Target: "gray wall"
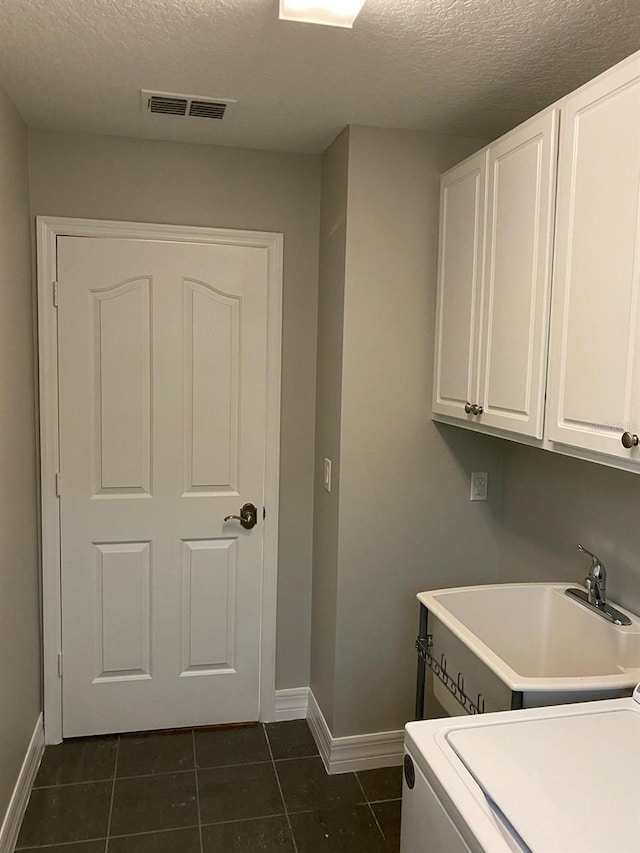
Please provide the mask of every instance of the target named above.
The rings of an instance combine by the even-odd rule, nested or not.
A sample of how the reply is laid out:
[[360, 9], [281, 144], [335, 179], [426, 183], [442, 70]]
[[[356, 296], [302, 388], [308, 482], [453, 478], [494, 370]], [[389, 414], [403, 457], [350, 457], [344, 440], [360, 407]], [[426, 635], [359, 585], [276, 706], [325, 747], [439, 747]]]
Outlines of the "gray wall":
[[[439, 181], [439, 173], [480, 146], [481, 142], [354, 126], [336, 141], [323, 160], [320, 301], [321, 330], [319, 334], [314, 559], [314, 605], [311, 685], [334, 737], [400, 728], [411, 717], [415, 676], [416, 592], [421, 589], [496, 581], [582, 580], [589, 562], [574, 549], [578, 540], [597, 552], [610, 568], [610, 596], [640, 613], [640, 476], [432, 423], [430, 419]], [[490, 472], [489, 502], [469, 503], [469, 477], [473, 469]], [[334, 488], [330, 496], [322, 490], [323, 458], [334, 453]]]
[[317, 276], [320, 158], [316, 156], [73, 134], [36, 131], [30, 133], [32, 214], [196, 225], [283, 232], [285, 239], [284, 273], [280, 533], [277, 641], [277, 688], [295, 687], [309, 683], [311, 574], [317, 298]]
[[36, 470], [36, 435], [34, 414], [33, 324], [27, 152], [27, 132], [13, 105], [0, 88], [0, 460], [0, 770], [0, 824], [5, 812], [41, 708], [41, 687]]
[[[340, 448], [345, 265], [347, 230], [347, 208], [349, 133], [347, 128], [323, 155], [321, 204], [316, 409], [316, 430], [312, 622], [311, 687], [330, 727], [333, 723], [333, 706], [335, 686], [335, 672], [340, 461]], [[324, 457], [332, 461], [332, 490], [329, 494], [324, 488]]]
[[576, 550], [576, 543], [580, 542], [601, 557], [608, 570], [607, 596], [640, 615], [640, 475], [626, 472], [505, 441], [503, 479], [503, 508], [500, 544], [499, 581], [567, 580], [581, 583], [590, 565], [589, 559]]
[[[277, 687], [309, 684], [313, 480], [315, 468], [313, 639], [310, 683], [335, 736], [400, 728], [412, 713], [417, 590], [491, 580], [581, 579], [588, 565], [574, 549], [578, 540], [601, 555], [610, 570], [610, 596], [640, 613], [640, 523], [640, 477], [433, 423], [430, 417], [439, 173], [482, 145], [479, 141], [353, 126], [324, 154], [320, 219], [320, 157], [35, 131], [30, 134], [32, 212], [36, 214], [122, 219], [283, 231], [285, 236], [282, 462]], [[0, 623], [11, 644], [0, 647], [0, 676], [4, 676], [0, 704], [0, 803], [12, 784], [39, 709], [39, 679], [30, 297], [26, 197], [25, 129], [5, 97], [0, 98], [0, 246], [3, 310], [0, 320], [2, 507], [0, 518]], [[471, 470], [490, 471], [490, 501], [485, 504], [467, 501]], [[333, 461], [333, 491], [329, 495], [322, 486], [324, 456]], [[319, 232], [321, 236], [319, 303], [316, 294]], [[316, 401], [316, 318], [318, 322]]]
[[[433, 424], [429, 416], [431, 388], [440, 172], [481, 146], [481, 141], [351, 126], [349, 140], [340, 429], [340, 469], [331, 498], [338, 510], [337, 603], [333, 702], [319, 701], [335, 737], [401, 728], [412, 715], [415, 678], [414, 642], [418, 613], [416, 592], [434, 587], [495, 580], [497, 568], [500, 491], [501, 441]], [[491, 472], [491, 499], [486, 503], [469, 503], [469, 477], [472, 469]], [[316, 477], [322, 477], [321, 460], [329, 454], [318, 431]], [[321, 484], [316, 483], [316, 525], [321, 523]], [[317, 644], [326, 640], [314, 632], [312, 642], [315, 657]], [[326, 356], [319, 349], [319, 377]], [[321, 275], [321, 304], [326, 279]], [[314, 572], [320, 563], [316, 549]]]

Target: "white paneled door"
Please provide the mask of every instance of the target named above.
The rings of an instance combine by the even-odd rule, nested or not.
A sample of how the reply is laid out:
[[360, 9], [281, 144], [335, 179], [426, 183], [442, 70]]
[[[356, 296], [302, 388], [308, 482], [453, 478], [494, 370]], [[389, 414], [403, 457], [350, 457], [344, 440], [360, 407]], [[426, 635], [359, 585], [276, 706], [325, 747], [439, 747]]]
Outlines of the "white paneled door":
[[[259, 715], [265, 429], [268, 253], [264, 247], [58, 236], [58, 309], [60, 488], [64, 736], [256, 720]], [[257, 524], [249, 530], [232, 518], [246, 502], [257, 506]]]

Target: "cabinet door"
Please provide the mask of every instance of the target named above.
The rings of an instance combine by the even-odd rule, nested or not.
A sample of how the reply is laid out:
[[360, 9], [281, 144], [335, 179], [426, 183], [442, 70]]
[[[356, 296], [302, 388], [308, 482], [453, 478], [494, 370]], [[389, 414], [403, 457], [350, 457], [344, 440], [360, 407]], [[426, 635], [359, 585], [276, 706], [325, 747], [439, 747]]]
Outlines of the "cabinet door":
[[620, 441], [623, 431], [640, 434], [640, 188], [640, 53], [569, 97], [563, 112], [560, 152], [557, 236], [549, 378], [548, 437], [555, 442], [640, 462], [640, 448], [625, 449]]
[[483, 411], [478, 420], [483, 424], [542, 439], [546, 372], [558, 133], [558, 111], [554, 109], [532, 120], [500, 140], [489, 148], [487, 210], [487, 235], [482, 315], [480, 397]]
[[481, 296], [486, 184], [486, 150], [443, 175], [441, 185], [438, 286], [436, 314], [436, 332], [433, 407], [435, 413], [471, 420], [473, 416], [465, 414], [465, 402], [476, 403], [478, 394], [477, 356], [480, 327], [479, 309]]

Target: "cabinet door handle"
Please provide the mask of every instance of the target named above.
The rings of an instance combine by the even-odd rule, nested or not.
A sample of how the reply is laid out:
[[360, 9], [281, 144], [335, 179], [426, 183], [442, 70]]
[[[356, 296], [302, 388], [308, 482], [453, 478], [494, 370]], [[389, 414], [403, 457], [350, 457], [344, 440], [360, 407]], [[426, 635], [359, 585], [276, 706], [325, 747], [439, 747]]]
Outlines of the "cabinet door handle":
[[467, 414], [471, 414], [472, 410], [472, 405], [468, 402], [466, 402], [464, 408], [464, 409]]
[[471, 407], [471, 413], [475, 416], [481, 415], [483, 412], [483, 406], [478, 404], [473, 404]]
[[638, 435], [626, 431], [622, 434], [621, 439], [622, 444], [626, 449], [630, 449], [639, 445], [640, 440]]

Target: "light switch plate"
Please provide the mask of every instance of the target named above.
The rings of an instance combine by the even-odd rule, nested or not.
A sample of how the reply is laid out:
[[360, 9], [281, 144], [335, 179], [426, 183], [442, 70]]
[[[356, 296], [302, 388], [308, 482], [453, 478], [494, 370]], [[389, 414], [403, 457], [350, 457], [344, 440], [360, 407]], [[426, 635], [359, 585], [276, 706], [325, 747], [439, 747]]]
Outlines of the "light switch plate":
[[324, 460], [324, 488], [327, 492], [331, 492], [331, 470], [332, 464], [330, 459], [326, 458]]
[[471, 475], [471, 479], [470, 500], [473, 501], [487, 500], [488, 490], [488, 472], [473, 472]]

